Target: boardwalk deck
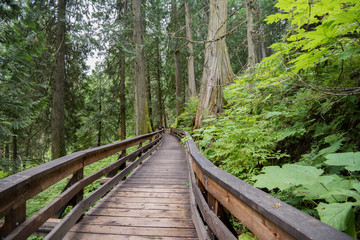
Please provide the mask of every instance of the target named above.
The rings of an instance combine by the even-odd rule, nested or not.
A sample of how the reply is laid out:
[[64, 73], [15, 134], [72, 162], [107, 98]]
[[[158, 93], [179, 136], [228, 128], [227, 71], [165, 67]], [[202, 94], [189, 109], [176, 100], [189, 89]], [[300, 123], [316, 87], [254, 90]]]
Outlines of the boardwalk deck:
[[73, 227], [65, 237], [65, 239], [84, 239], [88, 240], [95, 239], [134, 239], [138, 240], [145, 239], [197, 239], [197, 235], [191, 217], [189, 196], [188, 179], [185, 159], [185, 152], [175, 137], [169, 134], [164, 134], [164, 141], [158, 150], [134, 172], [131, 175], [128, 179], [117, 186], [105, 197], [90, 210], [87, 213], [82, 220]]

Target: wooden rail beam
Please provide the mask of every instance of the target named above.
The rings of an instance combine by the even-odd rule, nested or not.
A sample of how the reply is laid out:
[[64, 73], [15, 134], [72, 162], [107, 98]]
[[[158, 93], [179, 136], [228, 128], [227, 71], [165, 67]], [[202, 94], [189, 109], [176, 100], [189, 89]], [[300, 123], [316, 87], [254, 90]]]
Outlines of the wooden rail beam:
[[[68, 203], [75, 205], [79, 202], [83, 202], [83, 188], [107, 173], [117, 170], [125, 166], [126, 161], [133, 160], [148, 150], [161, 140], [161, 135], [163, 131], [156, 132], [139, 136], [116, 143], [74, 153], [39, 166], [11, 176], [2, 180], [0, 184], [0, 217], [5, 216], [5, 222], [1, 228], [0, 233], [2, 238], [6, 236], [6, 239], [25, 239], [38, 229], [44, 222], [55, 214], [60, 209], [66, 207]], [[26, 221], [26, 207], [25, 202], [32, 197], [72, 173], [73, 176], [64, 192], [50, 203], [28, 219]], [[118, 160], [107, 167], [83, 179], [83, 167], [112, 154], [122, 151]], [[128, 155], [124, 156], [128, 147], [136, 145], [155, 136], [159, 136], [160, 136], [152, 142]], [[126, 169], [134, 168], [132, 167]]]
[[[299, 210], [283, 202], [239, 179], [232, 175], [218, 168], [202, 155], [193, 140], [189, 139], [186, 143], [189, 154], [188, 158], [192, 160], [192, 168], [196, 175], [198, 182], [198, 186], [194, 185], [192, 189], [195, 195], [201, 195], [200, 191], [211, 195], [213, 197], [208, 197], [210, 203], [214, 201], [214, 207], [216, 207], [216, 203], [212, 198], [214, 198], [258, 237], [262, 239], [302, 239], [325, 240], [352, 239], [351, 237], [327, 225]], [[180, 137], [190, 137], [189, 133], [176, 129], [171, 129], [170, 132]], [[202, 211], [203, 218], [208, 213]], [[200, 203], [197, 199], [197, 203], [200, 209]]]

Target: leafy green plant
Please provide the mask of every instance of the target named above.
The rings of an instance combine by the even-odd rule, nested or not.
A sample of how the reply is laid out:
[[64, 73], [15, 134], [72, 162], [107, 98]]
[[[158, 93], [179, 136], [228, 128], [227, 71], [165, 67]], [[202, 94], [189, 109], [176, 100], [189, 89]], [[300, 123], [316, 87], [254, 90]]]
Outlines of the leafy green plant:
[[339, 153], [327, 155], [325, 164], [329, 166], [338, 166], [350, 171], [350, 176], [342, 176], [331, 174], [324, 174], [324, 170], [310, 166], [304, 166], [297, 164], [286, 164], [281, 167], [275, 166], [264, 167], [262, 171], [264, 173], [252, 178], [256, 181], [254, 186], [271, 190], [277, 189], [281, 191], [292, 191], [294, 195], [302, 196], [305, 201], [310, 201], [313, 207], [317, 210], [320, 220], [328, 224], [341, 231], [343, 231], [356, 238], [355, 221], [355, 212], [359, 211], [360, 203], [360, 184], [358, 180], [354, 179], [354, 172], [360, 171], [360, 152]]

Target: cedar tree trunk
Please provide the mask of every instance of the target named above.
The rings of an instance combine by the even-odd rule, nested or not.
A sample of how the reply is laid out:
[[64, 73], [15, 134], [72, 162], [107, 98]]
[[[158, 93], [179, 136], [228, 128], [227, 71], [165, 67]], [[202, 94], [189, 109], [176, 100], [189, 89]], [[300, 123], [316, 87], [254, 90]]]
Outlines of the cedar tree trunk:
[[65, 142], [65, 121], [64, 98], [65, 72], [65, 35], [66, 31], [65, 26], [65, 20], [66, 0], [58, 0], [58, 10], [57, 14], [58, 16], [57, 23], [56, 42], [55, 69], [53, 89], [52, 119], [51, 122], [51, 132], [52, 146], [51, 150], [52, 156], [52, 160], [66, 155]]
[[142, 25], [141, 0], [133, 0], [132, 4], [134, 19], [133, 37], [134, 41], [135, 49], [134, 70], [135, 92], [135, 134], [139, 135], [151, 132], [151, 127], [149, 117], [148, 105], [147, 100], [147, 83], [145, 71], [145, 65], [144, 48], [142, 40], [143, 31], [142, 29]]
[[231, 66], [226, 44], [225, 39], [226, 31], [227, 9], [227, 0], [210, 0], [210, 17], [208, 29], [207, 43], [205, 45], [205, 59], [201, 84], [200, 97], [195, 122], [195, 128], [199, 128], [203, 117], [210, 113], [216, 114], [222, 111], [224, 103], [223, 94], [223, 86], [231, 82], [234, 76]]

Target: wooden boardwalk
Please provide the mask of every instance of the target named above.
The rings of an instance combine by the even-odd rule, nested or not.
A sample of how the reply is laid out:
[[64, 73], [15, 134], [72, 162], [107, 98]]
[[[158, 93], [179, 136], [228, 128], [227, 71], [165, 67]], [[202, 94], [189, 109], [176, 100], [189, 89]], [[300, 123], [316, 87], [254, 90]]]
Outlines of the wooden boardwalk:
[[186, 158], [184, 148], [180, 146], [179, 142], [176, 137], [169, 134], [163, 134], [164, 141], [158, 150], [147, 160], [133, 172], [127, 180], [120, 183], [91, 209], [86, 214], [83, 219], [72, 228], [65, 237], [65, 239], [84, 239], [89, 240], [94, 239], [98, 240], [107, 239], [167, 239], [171, 240], [180, 239], [197, 239], [197, 235], [191, 218], [188, 173], [186, 166]]

